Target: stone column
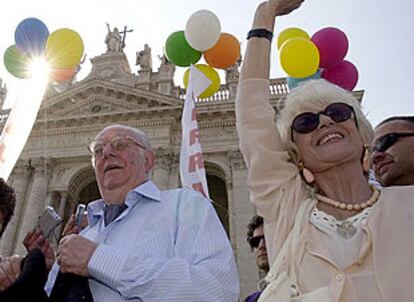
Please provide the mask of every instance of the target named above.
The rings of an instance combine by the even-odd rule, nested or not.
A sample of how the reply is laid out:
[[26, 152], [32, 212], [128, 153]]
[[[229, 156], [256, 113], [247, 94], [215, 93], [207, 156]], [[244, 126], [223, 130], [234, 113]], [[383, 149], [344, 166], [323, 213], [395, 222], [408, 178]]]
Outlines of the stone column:
[[251, 252], [246, 240], [247, 224], [255, 212], [254, 208], [249, 199], [249, 192], [246, 184], [247, 176], [247, 170], [241, 154], [239, 151], [230, 151], [228, 155], [232, 171], [232, 189], [233, 193], [229, 202], [229, 212], [235, 214], [230, 216], [230, 224], [232, 245], [236, 247], [236, 259], [240, 278], [241, 298], [246, 296], [257, 288], [257, 283], [259, 279], [258, 269], [255, 263], [255, 256]]
[[15, 243], [18, 236], [18, 226], [22, 219], [22, 212], [24, 208], [29, 181], [32, 174], [33, 168], [30, 164], [30, 162], [19, 161], [13, 171], [13, 187], [15, 191], [16, 197], [16, 203], [15, 207], [14, 214], [5, 231], [2, 237], [0, 245], [0, 254], [3, 256], [7, 256], [11, 255], [14, 249]]
[[181, 187], [180, 179], [179, 162], [179, 158], [180, 158], [179, 154], [173, 154], [172, 157], [171, 171], [169, 179], [168, 187], [169, 189]]
[[159, 148], [155, 150], [156, 158], [155, 165], [152, 178], [153, 180], [161, 190], [164, 190], [168, 188], [169, 184], [169, 178], [171, 166], [172, 157], [172, 153], [167, 149], [163, 148]]
[[[69, 195], [67, 191], [62, 191], [60, 195], [60, 199], [58, 213], [61, 218], [64, 219], [65, 215], [65, 211], [67, 204]], [[57, 233], [59, 237], [63, 228], [63, 224], [61, 224], [58, 228], [56, 232], [56, 235]]]
[[31, 191], [25, 209], [23, 218], [15, 251], [18, 253], [24, 253], [25, 249], [22, 244], [23, 240], [27, 233], [35, 227], [37, 223], [39, 217], [45, 209], [48, 181], [48, 177], [50, 174], [50, 162], [49, 162], [43, 158], [39, 158], [32, 162], [35, 169], [33, 179], [33, 183]]

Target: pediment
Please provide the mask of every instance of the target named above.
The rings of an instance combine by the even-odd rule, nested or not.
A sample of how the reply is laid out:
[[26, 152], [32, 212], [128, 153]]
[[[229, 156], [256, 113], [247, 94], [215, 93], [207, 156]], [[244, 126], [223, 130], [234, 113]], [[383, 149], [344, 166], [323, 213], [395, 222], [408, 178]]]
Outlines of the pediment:
[[183, 105], [183, 101], [177, 98], [160, 94], [156, 92], [142, 90], [117, 83], [95, 79], [72, 87], [62, 92], [45, 99], [39, 112], [38, 119], [57, 119], [87, 116], [93, 115], [126, 113], [153, 110], [167, 110], [181, 108]]

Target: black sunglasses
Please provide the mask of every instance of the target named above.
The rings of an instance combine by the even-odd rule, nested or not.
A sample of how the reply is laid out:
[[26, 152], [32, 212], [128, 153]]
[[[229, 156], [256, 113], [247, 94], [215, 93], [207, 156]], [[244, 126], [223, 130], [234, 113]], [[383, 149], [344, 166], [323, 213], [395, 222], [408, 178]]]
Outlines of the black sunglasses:
[[[327, 106], [324, 110], [317, 113], [309, 112], [305, 112], [295, 117], [292, 123], [291, 130], [291, 137], [293, 142], [293, 129], [297, 132], [302, 134], [309, 133], [315, 130], [318, 126], [320, 122], [319, 114], [324, 114], [330, 118], [336, 123], [343, 122], [349, 119], [355, 113], [353, 107], [347, 104], [340, 102], [336, 102], [338, 103], [333, 103]], [[355, 123], [358, 129], [358, 124], [355, 118]]]
[[266, 239], [264, 235], [259, 235], [261, 236], [255, 236], [250, 238], [248, 241], [252, 249], [258, 248], [260, 244], [261, 241]]
[[373, 147], [372, 151], [380, 152], [384, 152], [385, 151], [397, 142], [400, 138], [405, 137], [409, 137], [414, 136], [414, 132], [409, 132], [407, 133], [390, 133], [383, 136], [376, 140]]

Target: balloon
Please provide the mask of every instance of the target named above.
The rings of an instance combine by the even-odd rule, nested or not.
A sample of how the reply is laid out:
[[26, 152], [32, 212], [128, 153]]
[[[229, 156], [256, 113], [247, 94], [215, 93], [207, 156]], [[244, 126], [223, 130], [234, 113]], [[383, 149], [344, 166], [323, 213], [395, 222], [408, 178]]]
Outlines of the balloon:
[[277, 44], [277, 48], [280, 49], [281, 45], [286, 41], [291, 38], [297, 37], [301, 37], [309, 40], [310, 38], [308, 34], [306, 32], [299, 28], [288, 28], [284, 30], [279, 34]]
[[350, 62], [345, 60], [342, 63], [338, 64], [333, 67], [323, 70], [321, 76], [328, 81], [350, 91], [354, 89], [358, 81], [358, 71], [354, 65]]
[[334, 66], [342, 62], [345, 57], [348, 50], [348, 40], [344, 32], [336, 28], [330, 27], [319, 30], [313, 35], [311, 39], [317, 47], [319, 51], [320, 57], [320, 68], [329, 68]]
[[20, 22], [17, 27], [15, 31], [15, 37], [16, 47], [21, 51], [33, 56], [38, 56], [42, 54], [45, 48], [46, 42], [49, 35], [49, 31], [47, 27], [41, 20], [34, 18], [27, 18]]
[[321, 77], [321, 73], [319, 70], [315, 72], [317, 73], [305, 78], [299, 78], [287, 77], [287, 83], [290, 90], [294, 89], [295, 88], [301, 83], [308, 80], [315, 79], [320, 79]]
[[208, 10], [199, 10], [191, 15], [186, 25], [185, 32], [185, 37], [191, 47], [199, 51], [205, 51], [209, 49], [215, 45], [218, 41], [220, 37], [221, 26], [219, 20], [215, 14]]
[[238, 40], [232, 35], [227, 33], [222, 33], [217, 43], [210, 49], [203, 53], [204, 58], [207, 63], [211, 66], [217, 68], [225, 69], [230, 67], [235, 64], [240, 57], [240, 44]]
[[193, 49], [188, 43], [185, 38], [184, 31], [178, 31], [171, 34], [167, 39], [165, 48], [167, 57], [170, 62], [178, 66], [185, 67], [189, 66], [198, 62], [201, 57], [202, 53]]
[[[219, 90], [220, 86], [220, 79], [219, 75], [215, 69], [207, 65], [203, 64], [198, 64], [194, 66], [201, 71], [205, 76], [211, 80], [211, 83], [209, 87], [207, 87], [205, 91], [198, 96], [198, 98], [205, 98], [209, 97], [213, 95]], [[189, 79], [190, 69], [187, 69], [184, 75], [183, 80], [185, 88], [187, 88]]]
[[317, 71], [319, 64], [319, 55], [317, 47], [311, 41], [304, 38], [296, 37], [288, 40], [281, 46], [279, 52], [281, 65], [285, 72], [290, 76], [296, 78], [304, 78], [313, 75]]
[[58, 83], [62, 83], [72, 78], [76, 72], [76, 68], [69, 68], [65, 69], [52, 69], [49, 74], [49, 77], [53, 80]]
[[46, 56], [49, 63], [52, 68], [73, 68], [79, 64], [83, 54], [84, 50], [84, 45], [82, 40], [79, 34], [71, 29], [64, 28], [55, 31], [51, 33], [47, 41], [46, 48]]
[[4, 54], [4, 64], [9, 73], [16, 77], [21, 79], [25, 79], [30, 77], [30, 73], [28, 72], [29, 64], [29, 58], [25, 54], [21, 52], [17, 49], [16, 45], [11, 45], [13, 46], [8, 47]]

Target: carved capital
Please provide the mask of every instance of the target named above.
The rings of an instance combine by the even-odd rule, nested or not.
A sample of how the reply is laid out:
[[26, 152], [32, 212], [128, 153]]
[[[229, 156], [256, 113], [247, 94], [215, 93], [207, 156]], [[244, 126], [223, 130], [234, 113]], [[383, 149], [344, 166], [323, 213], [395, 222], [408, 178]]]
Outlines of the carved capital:
[[246, 169], [246, 165], [244, 161], [243, 157], [240, 151], [239, 150], [235, 150], [233, 151], [228, 151], [228, 159], [231, 165], [233, 171], [234, 170], [244, 170]]
[[33, 171], [34, 169], [32, 165], [30, 160], [23, 160], [19, 159], [14, 167], [13, 171], [13, 175], [17, 178], [22, 178], [29, 177], [29, 176]]
[[37, 175], [45, 177], [49, 176], [50, 177], [52, 173], [51, 174], [54, 165], [54, 161], [53, 160], [49, 158], [40, 157], [31, 160], [31, 165], [34, 169], [34, 171]]
[[154, 150], [156, 158], [156, 162], [155, 165], [159, 167], [171, 167], [169, 166], [173, 163], [174, 155], [173, 151], [168, 148], [162, 147], [158, 148], [157, 148]]

